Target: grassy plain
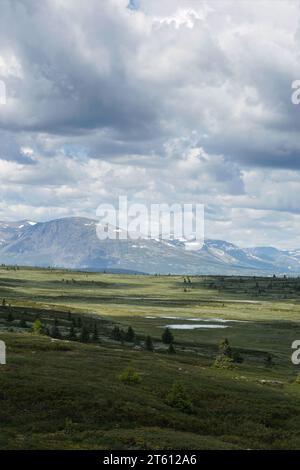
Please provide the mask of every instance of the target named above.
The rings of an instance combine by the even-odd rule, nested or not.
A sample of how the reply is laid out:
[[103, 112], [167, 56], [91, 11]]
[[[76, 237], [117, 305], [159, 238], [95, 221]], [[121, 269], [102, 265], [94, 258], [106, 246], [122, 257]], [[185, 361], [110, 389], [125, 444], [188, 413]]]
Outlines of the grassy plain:
[[[0, 448], [25, 449], [139, 449], [184, 449], [275, 448], [300, 449], [300, 384], [296, 381], [299, 369], [291, 363], [291, 343], [300, 337], [300, 279], [207, 277], [157, 276], [142, 276], [70, 272], [62, 270], [14, 269], [3, 267], [0, 271], [0, 301], [5, 298], [5, 306], [0, 308], [0, 338], [7, 343], [7, 365], [0, 368]], [[213, 367], [219, 344], [225, 337], [243, 360], [230, 370]], [[93, 342], [65, 341], [72, 322], [76, 322], [79, 317], [92, 332], [95, 321], [99, 329], [99, 340]], [[182, 383], [193, 405], [193, 410], [190, 414], [168, 404], [166, 396], [176, 380]], [[173, 329], [176, 354], [169, 354], [160, 338], [165, 326], [174, 325], [203, 325], [198, 329]], [[31, 334], [31, 326], [37, 317], [49, 328], [57, 318], [62, 339]], [[134, 328], [137, 338], [136, 344], [112, 340], [111, 333], [116, 324], [125, 331], [130, 326]], [[141, 377], [141, 383], [131, 384], [120, 382], [119, 375], [130, 364]], [[145, 351], [143, 347], [145, 335], [151, 335], [156, 352]], [[26, 322], [26, 328], [19, 326], [22, 319]], [[210, 324], [215, 328], [202, 328]]]

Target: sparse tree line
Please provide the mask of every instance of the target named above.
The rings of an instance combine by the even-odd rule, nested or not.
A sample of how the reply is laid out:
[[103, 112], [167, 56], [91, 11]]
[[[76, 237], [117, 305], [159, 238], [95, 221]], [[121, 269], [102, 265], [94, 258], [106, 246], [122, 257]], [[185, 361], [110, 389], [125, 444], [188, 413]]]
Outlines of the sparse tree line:
[[[227, 338], [226, 338], [219, 344], [219, 348], [217, 356], [215, 360], [214, 365], [216, 368], [229, 369], [233, 368], [235, 364], [240, 364], [244, 362], [244, 359], [240, 353], [232, 348]], [[266, 352], [264, 355], [264, 363], [266, 367], [273, 367], [274, 363], [272, 354]]]
[[[143, 336], [137, 335], [131, 325], [125, 330], [116, 325], [110, 328], [107, 325], [104, 329], [97, 320], [93, 321], [83, 318], [78, 314], [72, 314], [68, 312], [63, 319], [55, 318], [43, 318], [39, 313], [29, 319], [26, 316], [26, 312], [18, 314], [19, 318], [15, 318], [14, 311], [4, 298], [2, 301], [2, 306], [5, 313], [3, 317], [9, 329], [18, 328], [30, 331], [36, 335], [44, 335], [55, 339], [59, 339], [71, 341], [79, 341], [83, 343], [95, 342], [99, 343], [102, 337], [123, 343], [133, 344], [137, 347], [153, 353], [156, 348], [153, 340], [150, 335]], [[165, 328], [162, 334], [161, 339], [162, 343], [168, 346], [167, 351], [171, 354], [175, 354], [174, 337], [169, 328]]]
[[1, 265], [1, 269], [8, 271], [16, 271], [20, 270], [19, 266], [15, 265], [7, 265], [2, 263]]
[[4, 314], [0, 316], [6, 322], [6, 326], [10, 329], [18, 328], [30, 331], [37, 335], [43, 335], [51, 337], [55, 339], [62, 339], [71, 341], [92, 342], [99, 342], [100, 338], [100, 330], [105, 335], [108, 328], [107, 326], [103, 327], [104, 321], [91, 320], [89, 317], [83, 319], [79, 314], [71, 314], [71, 312], [61, 313], [62, 318], [49, 318], [39, 313], [34, 313], [26, 311], [20, 312], [13, 309], [6, 299], [2, 299], [2, 311]]
[[[131, 326], [128, 327], [127, 331], [122, 330], [119, 326], [115, 326], [111, 333], [111, 338], [116, 341], [120, 341], [122, 343], [126, 342], [130, 343], [134, 343], [136, 346], [146, 350], [146, 351], [153, 352], [155, 351], [154, 341], [150, 335], [146, 335], [144, 339], [137, 335]], [[171, 354], [175, 353], [174, 341], [174, 337], [172, 333], [169, 328], [165, 328], [162, 334], [161, 339], [164, 344], [168, 346], [167, 351]]]
[[66, 326], [61, 327], [59, 320], [55, 318], [52, 326], [37, 317], [31, 325], [23, 318], [16, 322], [11, 313], [9, 313], [7, 319], [10, 326], [15, 322], [15, 326], [22, 329], [27, 329], [37, 335], [44, 335], [56, 339], [60, 339], [72, 341], [78, 341], [87, 343], [90, 342], [100, 342], [99, 333], [97, 323], [96, 321], [93, 326], [84, 324], [80, 318], [76, 320], [72, 320], [71, 324], [66, 334]]
[[235, 294], [240, 293], [255, 296], [255, 297], [262, 296], [268, 296], [273, 295], [285, 299], [289, 295], [299, 295], [300, 291], [300, 277], [288, 277], [284, 275], [280, 277], [274, 275], [271, 277], [258, 277], [254, 276], [250, 277], [220, 277], [216, 276], [208, 277], [197, 277], [198, 281], [196, 283], [199, 287], [217, 290], [219, 293], [224, 292], [231, 292]]
[[[88, 317], [84, 318], [78, 314], [72, 314], [71, 311], [64, 313], [64, 318], [44, 318], [38, 313], [28, 319], [28, 312], [18, 313], [18, 318], [13, 317], [15, 312], [5, 298], [2, 301], [2, 311], [5, 314], [2, 316], [9, 330], [19, 329], [29, 331], [36, 335], [43, 335], [60, 340], [77, 341], [83, 343], [99, 343], [102, 339], [116, 341], [122, 344], [127, 343], [139, 349], [150, 352], [161, 351], [160, 344], [162, 343], [166, 346], [165, 351], [172, 355], [176, 353], [174, 336], [170, 328], [166, 327], [162, 333], [160, 341], [155, 340], [148, 334], [144, 336], [136, 333], [132, 326], [128, 326], [126, 330], [117, 325], [112, 326], [110, 322], [94, 320]], [[218, 368], [232, 368], [235, 364], [240, 364], [245, 360], [238, 350], [232, 348], [227, 338], [220, 343], [217, 355], [214, 362], [214, 366]], [[266, 367], [272, 367], [274, 364], [273, 357], [270, 353], [266, 352], [263, 359]]]

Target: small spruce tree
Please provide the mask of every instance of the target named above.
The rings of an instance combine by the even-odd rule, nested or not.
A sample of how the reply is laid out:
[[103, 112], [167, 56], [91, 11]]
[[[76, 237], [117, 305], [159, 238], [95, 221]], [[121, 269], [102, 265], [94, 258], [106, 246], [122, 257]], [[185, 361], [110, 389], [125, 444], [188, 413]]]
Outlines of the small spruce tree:
[[219, 352], [220, 354], [230, 358], [232, 358], [232, 351], [231, 347], [227, 338], [224, 338], [226, 339], [222, 341], [219, 346]]
[[93, 341], [98, 342], [99, 340], [99, 336], [97, 324], [95, 321], [94, 328], [92, 338]]
[[19, 327], [22, 328], [28, 328], [28, 326], [24, 318], [22, 318], [19, 323]]
[[89, 332], [86, 326], [84, 325], [83, 324], [80, 334], [80, 341], [84, 343], [90, 342], [89, 341], [90, 337]]
[[233, 353], [228, 340], [227, 338], [221, 342], [219, 346], [219, 353], [215, 360], [214, 365], [215, 367], [225, 369], [230, 369], [235, 366], [234, 365]]
[[186, 391], [182, 383], [178, 381], [177, 381], [175, 382], [174, 382], [169, 392], [166, 397], [166, 403], [170, 406], [179, 410], [186, 413], [192, 413], [193, 409], [193, 405], [191, 400]]
[[72, 324], [69, 331], [68, 338], [71, 341], [76, 341], [77, 338], [73, 324]]
[[111, 334], [111, 338], [117, 341], [122, 341], [124, 338], [124, 332], [117, 326], [115, 326], [112, 331]]
[[14, 321], [14, 318], [11, 312], [9, 312], [7, 318], [7, 322], [11, 322], [10, 323]]
[[274, 365], [273, 360], [273, 356], [269, 353], [268, 352], [265, 358], [265, 366], [270, 368]]
[[164, 332], [162, 334], [162, 339], [163, 343], [168, 344], [170, 344], [174, 342], [174, 338], [172, 333], [170, 329], [169, 328], [165, 328]]
[[50, 331], [50, 336], [56, 339], [60, 339], [61, 337], [60, 331], [58, 327], [59, 326], [54, 325], [54, 327], [53, 325]]
[[145, 349], [148, 351], [153, 352], [154, 350], [154, 348], [151, 336], [148, 335], [146, 338], [145, 343]]
[[125, 341], [133, 343], [135, 339], [135, 333], [132, 327], [130, 326], [129, 325], [127, 332], [126, 331]]

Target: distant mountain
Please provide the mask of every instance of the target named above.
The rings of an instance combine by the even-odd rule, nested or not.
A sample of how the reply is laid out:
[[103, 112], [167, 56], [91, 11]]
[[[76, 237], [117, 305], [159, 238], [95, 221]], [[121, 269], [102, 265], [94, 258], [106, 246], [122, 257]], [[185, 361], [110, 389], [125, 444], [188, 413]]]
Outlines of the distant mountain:
[[41, 266], [52, 266], [88, 270], [104, 270], [116, 272], [136, 272], [169, 274], [188, 274], [255, 275], [287, 274], [296, 275], [300, 274], [300, 250], [287, 251], [269, 247], [263, 247], [242, 249], [230, 243], [220, 240], [206, 240], [202, 248], [196, 251], [189, 251], [186, 247], [187, 243], [183, 240], [165, 240], [153, 239], [99, 240], [96, 233], [97, 221], [88, 218], [72, 217], [37, 223], [29, 221], [11, 222], [0, 222], [0, 263], [11, 264]]
[[17, 239], [27, 228], [36, 224], [37, 223], [33, 222], [25, 220], [26, 221], [12, 222], [0, 222], [0, 248], [12, 241]]

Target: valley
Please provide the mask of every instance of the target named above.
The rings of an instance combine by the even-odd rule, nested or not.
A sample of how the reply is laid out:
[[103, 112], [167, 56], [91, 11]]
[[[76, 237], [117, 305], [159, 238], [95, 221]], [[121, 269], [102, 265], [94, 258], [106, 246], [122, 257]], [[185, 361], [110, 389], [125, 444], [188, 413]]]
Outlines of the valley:
[[[15, 449], [117, 449], [293, 449], [299, 448], [300, 399], [299, 368], [291, 363], [291, 343], [300, 337], [299, 279], [295, 278], [270, 278], [203, 276], [151, 276], [82, 272], [66, 270], [1, 267], [0, 272], [0, 338], [7, 344], [7, 364], [0, 367], [0, 447]], [[172, 335], [171, 343], [162, 339], [167, 326]]]

